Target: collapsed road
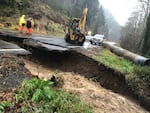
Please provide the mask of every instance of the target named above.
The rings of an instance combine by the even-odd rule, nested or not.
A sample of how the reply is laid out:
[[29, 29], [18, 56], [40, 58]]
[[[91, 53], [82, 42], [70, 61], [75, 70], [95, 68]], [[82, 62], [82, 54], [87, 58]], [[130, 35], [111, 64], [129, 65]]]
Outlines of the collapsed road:
[[21, 48], [18, 46], [14, 44], [1, 40], [0, 41], [0, 54], [15, 54], [16, 55], [17, 54], [22, 55], [26, 55], [30, 54], [30, 52], [22, 48]]
[[[120, 73], [116, 72], [115, 71], [96, 61], [95, 61], [89, 57], [85, 56], [89, 56], [89, 52], [85, 51], [85, 49], [80, 47], [81, 46], [75, 46], [71, 44], [66, 43], [63, 38], [61, 38], [42, 36], [37, 35], [27, 36], [23, 34], [19, 34], [15, 32], [11, 32], [1, 31], [0, 34], [1, 39], [8, 41], [12, 41], [17, 42], [18, 45], [22, 47], [27, 46], [34, 48], [33, 55], [34, 57], [30, 58], [32, 59], [37, 58], [38, 61], [44, 63], [44, 65], [49, 64], [47, 65], [51, 65], [52, 68], [59, 69], [65, 71], [73, 72], [78, 73], [83, 75], [87, 78], [94, 78], [98, 83], [99, 81], [100, 85], [108, 89], [111, 89], [113, 92], [121, 94], [129, 97], [133, 99], [131, 94], [127, 87], [124, 76]], [[143, 102], [139, 103], [143, 105]], [[147, 109], [150, 106], [146, 106]], [[81, 53], [83, 54], [78, 54]]]
[[[62, 51], [60, 52], [67, 51], [72, 51], [79, 52], [81, 54], [85, 53], [82, 51], [91, 51], [86, 49], [85, 48], [87, 47], [83, 48], [84, 46], [84, 43], [82, 48], [82, 46], [78, 46], [68, 43], [64, 40], [64, 38], [52, 36], [40, 35], [30, 35], [28, 36], [24, 34], [20, 34], [16, 32], [10, 31], [0, 31], [0, 35], [3, 40], [9, 40], [21, 41], [20, 46], [22, 46], [24, 45], [29, 47], [36, 48], [46, 51]], [[115, 45], [116, 44], [110, 44], [112, 43], [108, 41], [104, 41], [103, 40], [102, 45], [108, 48], [113, 52], [116, 54], [121, 56], [125, 58], [126, 59], [130, 60], [136, 64], [145, 65], [150, 65], [150, 59], [139, 55], [124, 49]]]
[[18, 43], [16, 44], [23, 48], [34, 48], [44, 51], [50, 51], [48, 52], [54, 51], [65, 52], [69, 51], [73, 51], [81, 54], [90, 56], [90, 54], [96, 54], [98, 53], [92, 50], [96, 48], [100, 48], [102, 47], [94, 46], [93, 46], [87, 49], [86, 47], [84, 48], [81, 46], [77, 46], [73, 44], [67, 43], [64, 39], [64, 38], [52, 36], [42, 35], [34, 35], [36, 34], [28, 36], [24, 34], [21, 34], [17, 32], [13, 31], [0, 31], [0, 38], [3, 40], [8, 41], [12, 41], [16, 43]]
[[10, 31], [11, 32], [5, 31], [0, 31], [0, 35], [3, 40], [11, 41], [12, 40], [21, 41], [22, 43], [22, 44], [33, 47], [38, 48], [44, 50], [51, 51], [55, 50], [60, 51], [66, 51], [71, 49], [81, 47], [79, 46], [75, 46], [72, 44], [66, 43], [64, 39], [62, 38], [60, 38], [52, 36], [36, 35], [32, 35], [28, 36], [24, 34], [20, 34], [16, 32]]

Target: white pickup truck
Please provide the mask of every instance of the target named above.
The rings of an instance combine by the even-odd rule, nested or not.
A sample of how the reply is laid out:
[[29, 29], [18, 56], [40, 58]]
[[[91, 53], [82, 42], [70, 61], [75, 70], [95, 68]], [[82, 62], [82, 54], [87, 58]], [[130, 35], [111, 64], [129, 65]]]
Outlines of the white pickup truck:
[[90, 40], [88, 40], [92, 43], [90, 44], [97, 45], [101, 45], [104, 39], [104, 35], [97, 34], [93, 36], [92, 36]]

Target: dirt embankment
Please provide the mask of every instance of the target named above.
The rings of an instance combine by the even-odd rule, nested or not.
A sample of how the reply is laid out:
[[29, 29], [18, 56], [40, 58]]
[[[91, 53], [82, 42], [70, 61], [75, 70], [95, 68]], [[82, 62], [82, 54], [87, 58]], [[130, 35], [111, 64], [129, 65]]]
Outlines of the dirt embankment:
[[[13, 87], [14, 88], [24, 79], [29, 76], [33, 74], [39, 76], [39, 78], [49, 78], [53, 75], [55, 75], [60, 76], [64, 78], [64, 82], [63, 89], [64, 90], [74, 93], [80, 96], [84, 102], [91, 105], [96, 113], [102, 113], [106, 112], [113, 113], [149, 113], [141, 107], [133, 100], [128, 98], [128, 97], [120, 95], [113, 92], [117, 92], [123, 94], [128, 94], [124, 83], [122, 84], [121, 78], [116, 76], [115, 78], [114, 74], [112, 74], [116, 72], [111, 72], [110, 69], [105, 69], [105, 67], [96, 62], [91, 60], [87, 58], [87, 59], [83, 56], [79, 54], [70, 52], [62, 53], [56, 52], [52, 52], [48, 54], [46, 54], [40, 51], [35, 51], [36, 54], [33, 53], [33, 56], [31, 56], [23, 57], [24, 61], [18, 57], [14, 56], [1, 56], [0, 65], [1, 63], [0, 73], [1, 71], [0, 81], [1, 85], [0, 86], [3, 91], [1, 89], [0, 96], [0, 100], [3, 100], [7, 98], [7, 99], [11, 97], [12, 93], [9, 94], [4, 92], [6, 92], [11, 91]], [[113, 90], [113, 91], [105, 89], [99, 85], [98, 82], [104, 86], [108, 88]], [[97, 84], [91, 81], [95, 80], [99, 80], [97, 83]], [[27, 70], [30, 69], [31, 73]], [[99, 76], [101, 77], [96, 77]], [[120, 86], [117, 85], [119, 84]]]
[[[65, 90], [76, 94], [80, 96], [84, 102], [91, 105], [96, 113], [102, 113], [106, 112], [113, 113], [148, 113], [147, 111], [140, 107], [138, 103], [134, 100], [122, 95], [118, 94], [119, 93], [120, 91], [123, 95], [124, 94], [130, 93], [121, 85], [122, 82], [120, 80], [120, 86], [115, 85], [121, 89], [114, 88], [113, 91], [103, 88], [104, 87], [100, 86], [98, 82], [94, 83], [93, 80], [100, 79], [101, 79], [102, 84], [106, 84], [107, 87], [111, 89], [111, 87], [115, 87], [116, 86], [112, 83], [116, 81], [116, 85], [120, 79], [116, 77], [111, 76], [104, 74], [106, 73], [104, 68], [100, 67], [93, 62], [93, 63], [86, 59], [82, 58], [83, 56], [78, 55], [74, 53], [59, 53], [55, 52], [48, 54], [48, 58], [46, 54], [42, 54], [41, 51], [36, 57], [37, 59], [29, 57], [25, 58], [25, 63], [27, 68], [35, 75], [39, 76], [39, 78], [49, 78], [53, 75], [59, 76], [63, 77], [64, 81], [63, 90]], [[106, 76], [108, 77], [103, 77], [97, 78], [98, 74], [100, 76]], [[119, 92], [117, 94], [112, 91]], [[112, 75], [116, 75], [114, 74], [112, 73]]]
[[[95, 81], [102, 86], [113, 91], [113, 92], [118, 93], [127, 97], [128, 98], [130, 98], [135, 101], [132, 94], [128, 89], [124, 76], [117, 72], [95, 61], [80, 54], [79, 54], [72, 52], [62, 52], [64, 53], [54, 51], [49, 53], [42, 53], [44, 52], [37, 50], [39, 51], [34, 51], [32, 58], [31, 57], [28, 59], [33, 59], [30, 61], [34, 62], [36, 61], [39, 65], [35, 67], [40, 68], [42, 65], [43, 67], [48, 69], [55, 70], [56, 72], [56, 73], [60, 71], [65, 72], [73, 72], [82, 76], [89, 79], [90, 80]], [[37, 70], [39, 75], [42, 75], [38, 68]], [[45, 75], [48, 77], [49, 74]], [[137, 100], [136, 103], [138, 103]]]
[[29, 70], [24, 67], [25, 65], [22, 59], [17, 57], [18, 56], [6, 55], [0, 55], [0, 101], [6, 100], [10, 100], [13, 95], [13, 90], [15, 90], [18, 85], [26, 78], [30, 77], [31, 73], [30, 74]]
[[32, 54], [36, 56], [31, 57], [33, 58], [28, 58], [33, 60], [33, 62], [36, 61], [41, 63], [41, 65], [46, 65], [44, 66], [50, 67], [55, 70], [59, 70], [58, 69], [64, 72], [72, 72], [80, 74], [85, 77], [90, 79], [94, 80], [104, 87], [108, 89], [110, 89], [116, 92], [123, 94], [130, 94], [128, 90], [126, 85], [125, 80], [121, 74], [121, 73], [116, 72], [100, 63], [80, 54], [73, 52], [65, 52], [63, 53], [59, 52], [55, 52], [45, 53], [41, 51], [35, 51], [35, 54], [34, 53]]

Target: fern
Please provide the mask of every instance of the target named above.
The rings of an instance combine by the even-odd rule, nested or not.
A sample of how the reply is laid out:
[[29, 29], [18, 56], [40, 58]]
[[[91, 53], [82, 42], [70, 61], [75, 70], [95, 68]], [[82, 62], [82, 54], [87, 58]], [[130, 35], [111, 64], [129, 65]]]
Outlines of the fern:
[[[18, 104], [18, 101], [20, 106], [21, 104], [21, 107], [17, 109], [17, 112], [28, 113], [34, 113], [38, 112], [45, 113], [55, 113], [53, 112], [62, 113], [92, 113], [91, 107], [87, 105], [83, 104], [83, 102], [77, 97], [76, 96], [66, 92], [58, 90], [54, 90], [50, 88], [50, 85], [52, 85], [52, 82], [48, 80], [49, 81], [42, 80], [36, 78], [29, 80], [25, 80], [19, 89], [16, 95], [16, 100]], [[26, 97], [26, 99], [23, 98]]]
[[49, 87], [45, 86], [43, 89], [43, 92], [46, 97], [48, 97], [48, 99], [52, 99], [51, 98], [52, 93]]
[[4, 107], [1, 105], [0, 106], [0, 113], [2, 113], [4, 111]]
[[53, 84], [52, 82], [48, 80], [49, 81], [42, 80], [36, 78], [29, 80], [25, 80], [23, 81], [16, 97], [17, 103], [18, 101], [24, 99], [22, 98], [23, 96], [25, 100], [30, 100], [30, 98], [33, 102], [37, 101], [41, 101], [39, 100], [44, 99], [46, 100], [51, 98], [51, 91], [49, 86]]
[[0, 113], [2, 113], [3, 112], [5, 108], [10, 106], [10, 102], [9, 104], [7, 101], [4, 101], [0, 102]]
[[39, 100], [40, 98], [40, 94], [41, 96], [42, 90], [40, 89], [36, 89], [35, 93], [33, 95], [31, 100], [34, 102]]

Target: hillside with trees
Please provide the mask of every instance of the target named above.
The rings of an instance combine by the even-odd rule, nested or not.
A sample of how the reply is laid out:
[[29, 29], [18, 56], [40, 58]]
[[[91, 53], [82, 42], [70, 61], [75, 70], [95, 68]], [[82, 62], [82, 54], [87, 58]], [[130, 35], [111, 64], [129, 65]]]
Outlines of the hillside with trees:
[[100, 4], [98, 0], [92, 0], [94, 1], [88, 0], [81, 0], [83, 1], [79, 0], [43, 0], [43, 2], [48, 4], [50, 6], [55, 10], [60, 11], [62, 13], [66, 15], [70, 18], [75, 18], [73, 17], [80, 18], [82, 13], [83, 8], [87, 7], [88, 9], [87, 19], [86, 26], [87, 24], [86, 29], [87, 31], [90, 30], [94, 33], [92, 34], [98, 33], [107, 34], [107, 27], [103, 27], [106, 26], [105, 17], [103, 10], [102, 6], [101, 8], [100, 5]]
[[104, 12], [106, 20], [106, 24], [108, 28], [108, 38], [110, 41], [114, 41], [118, 43], [120, 43], [120, 33], [121, 27], [118, 22], [117, 22], [113, 16], [110, 12], [109, 10], [108, 12], [108, 10], [104, 8]]
[[[33, 17], [34, 21], [34, 31], [37, 32], [47, 34], [53, 34], [51, 33], [56, 32], [59, 34], [63, 34], [63, 25], [68, 22], [67, 21], [68, 17], [65, 15], [57, 11], [57, 12], [53, 10], [50, 6], [42, 2], [42, 0], [35, 0], [37, 1], [32, 0], [28, 1], [24, 0], [12, 0], [14, 1], [8, 0], [1, 0], [0, 9], [1, 10], [0, 17], [0, 27], [4, 27], [13, 30], [17, 30], [18, 28], [19, 19], [22, 14], [26, 15], [26, 19], [30, 18], [28, 17]], [[41, 5], [36, 5], [39, 4]]]
[[150, 24], [150, 1], [148, 0], [138, 0], [138, 5], [136, 6], [136, 10], [133, 11], [125, 26], [122, 28], [121, 33], [121, 46], [131, 51], [148, 56], [150, 56], [150, 38], [149, 34], [150, 30], [149, 26]]
[[[37, 1], [31, 0], [28, 1], [24, 0], [1, 0], [0, 3], [0, 28], [8, 28], [12, 30], [17, 30], [18, 28], [18, 22], [21, 15], [24, 14], [26, 15], [26, 19], [29, 17], [33, 17], [35, 22], [34, 28], [36, 33], [41, 33], [53, 35], [59, 35], [64, 36], [64, 30], [65, 26], [67, 26], [69, 19], [76, 17], [76, 18], [80, 18], [82, 14], [82, 11], [84, 7], [88, 7], [88, 10], [86, 26], [86, 31], [92, 31], [92, 34], [104, 34], [106, 38], [106, 39], [117, 42], [121, 43], [121, 46], [126, 49], [140, 54], [146, 55], [150, 55], [149, 49], [150, 51], [149, 40], [150, 42], [149, 33], [149, 10], [150, 12], [149, 5], [149, 0], [138, 0], [138, 5], [131, 15], [128, 19], [128, 22], [124, 25], [126, 26], [121, 27], [112, 15], [108, 10], [102, 7], [98, 0], [63, 0], [35, 0]], [[36, 4], [41, 4], [39, 5]]]
[[[88, 7], [87, 21], [86, 24], [86, 31], [91, 30], [93, 35], [98, 33], [99, 34], [103, 34], [110, 39], [114, 41], [118, 40], [118, 36], [112, 34], [117, 34], [118, 29], [118, 25], [111, 14], [107, 14], [105, 10], [101, 5], [98, 0], [70, 0], [35, 0], [37, 1], [31, 0], [28, 1], [24, 0], [1, 0], [0, 9], [1, 10], [0, 15], [0, 28], [4, 27], [9, 28], [12, 30], [17, 30], [18, 28], [18, 22], [21, 15], [24, 14], [26, 15], [26, 19], [29, 17], [33, 17], [35, 22], [34, 28], [35, 28], [34, 32], [39, 32], [41, 33], [54, 35], [59, 34], [64, 35], [64, 31], [63, 30], [64, 28], [67, 24], [70, 18], [79, 18], [81, 17], [83, 8]], [[110, 20], [114, 20], [110, 22], [109, 23]], [[41, 5], [36, 5], [39, 4]]]

